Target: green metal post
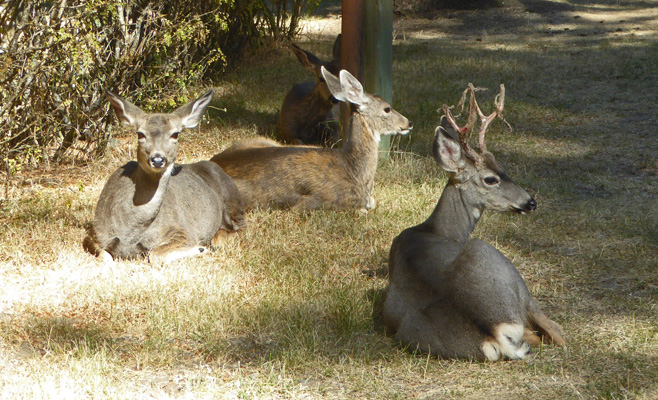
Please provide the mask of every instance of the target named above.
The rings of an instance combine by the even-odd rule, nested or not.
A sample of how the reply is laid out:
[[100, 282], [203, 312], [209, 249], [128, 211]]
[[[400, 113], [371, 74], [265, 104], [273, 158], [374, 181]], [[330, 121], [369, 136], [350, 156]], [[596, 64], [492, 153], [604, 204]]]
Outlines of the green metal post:
[[[365, 14], [364, 84], [367, 92], [376, 94], [392, 104], [392, 54], [393, 0], [367, 0]], [[380, 156], [385, 158], [389, 157], [390, 141], [390, 135], [383, 136], [380, 145]]]

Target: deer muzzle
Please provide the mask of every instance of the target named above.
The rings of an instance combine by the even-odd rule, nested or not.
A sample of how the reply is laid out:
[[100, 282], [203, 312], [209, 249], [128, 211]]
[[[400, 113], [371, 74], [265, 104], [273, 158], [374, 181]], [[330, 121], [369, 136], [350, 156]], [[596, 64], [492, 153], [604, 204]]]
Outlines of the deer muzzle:
[[526, 212], [530, 212], [536, 210], [537, 206], [537, 203], [535, 199], [531, 197], [521, 208], [515, 207], [513, 207], [514, 211], [520, 214], [525, 214]]
[[149, 164], [152, 168], [156, 169], [160, 169], [166, 166], [167, 162], [166, 158], [158, 154], [157, 154], [149, 159]]

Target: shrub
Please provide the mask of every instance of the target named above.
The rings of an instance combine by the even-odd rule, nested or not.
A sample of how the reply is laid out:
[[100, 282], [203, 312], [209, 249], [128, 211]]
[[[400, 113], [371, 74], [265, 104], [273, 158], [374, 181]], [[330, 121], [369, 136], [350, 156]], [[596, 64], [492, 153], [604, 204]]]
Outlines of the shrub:
[[63, 0], [26, 2], [21, 0], [5, 0], [0, 7], [0, 166], [10, 174], [26, 166], [34, 166], [51, 159], [59, 162], [65, 159], [83, 160], [103, 154], [112, 134], [114, 121], [103, 98], [104, 90], [112, 90], [120, 94], [128, 92], [148, 110], [154, 106], [151, 99], [164, 100], [173, 105], [188, 100], [186, 88], [203, 83], [219, 72], [246, 47], [258, 45], [266, 36], [278, 40], [292, 37], [297, 31], [297, 21], [308, 0], [266, 2], [262, 0], [181, 0], [165, 1], [143, 0]]

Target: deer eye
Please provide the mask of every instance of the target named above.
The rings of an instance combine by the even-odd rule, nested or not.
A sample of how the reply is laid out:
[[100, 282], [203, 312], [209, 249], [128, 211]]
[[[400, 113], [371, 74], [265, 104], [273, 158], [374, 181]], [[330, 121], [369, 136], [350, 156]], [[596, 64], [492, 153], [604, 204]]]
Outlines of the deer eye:
[[385, 113], [388, 114], [390, 113], [392, 109], [390, 108], [392, 107], [386, 107], [384, 110]]
[[177, 140], [178, 138], [178, 136], [180, 132], [174, 132], [176, 133], [172, 133], [170, 137], [172, 139]]
[[491, 176], [489, 177], [484, 178], [484, 182], [488, 185], [492, 186], [497, 184], [499, 183], [499, 179], [496, 177]]
[[138, 141], [139, 140], [144, 140], [146, 136], [145, 135], [143, 132], [137, 132]]

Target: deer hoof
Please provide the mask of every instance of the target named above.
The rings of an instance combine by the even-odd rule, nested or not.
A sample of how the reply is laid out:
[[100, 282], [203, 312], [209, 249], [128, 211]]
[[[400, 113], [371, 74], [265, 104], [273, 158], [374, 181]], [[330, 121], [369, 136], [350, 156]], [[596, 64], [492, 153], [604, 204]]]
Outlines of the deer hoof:
[[111, 254], [108, 252], [104, 250], [101, 250], [98, 255], [98, 256], [104, 263], [109, 264], [114, 263], [114, 260]]
[[376, 207], [376, 200], [371, 196], [370, 195], [367, 201], [366, 206], [365, 208], [369, 210], [377, 208]]

